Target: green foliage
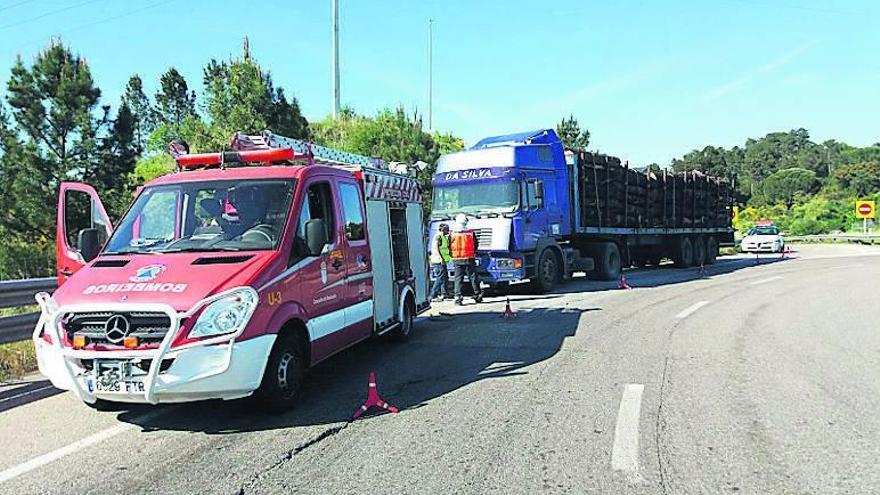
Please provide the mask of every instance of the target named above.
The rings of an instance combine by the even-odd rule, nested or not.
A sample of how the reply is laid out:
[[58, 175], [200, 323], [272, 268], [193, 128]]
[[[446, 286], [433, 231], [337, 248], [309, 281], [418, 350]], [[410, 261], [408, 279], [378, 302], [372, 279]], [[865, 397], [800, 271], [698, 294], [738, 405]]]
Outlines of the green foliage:
[[306, 138], [308, 134], [308, 123], [302, 115], [296, 98], [287, 99], [283, 88], [275, 88], [270, 74], [263, 71], [250, 55], [246, 41], [242, 58], [223, 63], [212, 59], [204, 69], [204, 78], [207, 116], [210, 123], [208, 143], [195, 142], [190, 144], [204, 145], [214, 149], [222, 149], [228, 146], [231, 136], [239, 131], [251, 134], [257, 134], [266, 129], [285, 136], [296, 138]]
[[578, 151], [582, 151], [586, 150], [589, 144], [590, 136], [590, 132], [586, 129], [581, 130], [578, 122], [572, 114], [567, 118], [563, 118], [557, 125], [556, 132], [566, 149]]
[[857, 163], [848, 164], [834, 170], [832, 174], [832, 180], [843, 189], [859, 196], [863, 196], [880, 190], [880, 160], [876, 159]]
[[142, 185], [155, 178], [173, 171], [175, 167], [175, 163], [172, 157], [167, 153], [153, 153], [140, 158], [137, 162], [134, 170], [131, 175], [130, 180], [131, 184], [135, 186]]
[[30, 239], [54, 235], [54, 210], [46, 207], [47, 198], [54, 198], [61, 180], [94, 180], [100, 157], [97, 133], [106, 121], [93, 115], [101, 92], [94, 84], [86, 61], [58, 42], [53, 42], [37, 56], [31, 66], [26, 66], [20, 58], [16, 61], [7, 85], [7, 99], [14, 121], [10, 122], [5, 115], [1, 116], [4, 151], [0, 174], [0, 216], [3, 228], [8, 234]]
[[419, 161], [426, 163], [427, 167], [416, 174], [427, 205], [430, 205], [431, 179], [434, 173], [436, 160], [443, 153], [457, 151], [463, 148], [463, 141], [450, 134], [429, 134], [423, 130], [420, 117], [416, 114], [408, 116], [402, 107], [394, 110], [386, 109], [381, 111], [374, 117], [367, 117], [356, 114], [351, 108], [344, 108], [337, 119], [327, 118], [310, 126], [313, 140], [318, 144], [370, 156], [380, 157], [389, 162], [396, 161], [413, 164]]
[[187, 118], [196, 114], [195, 102], [196, 98], [195, 91], [191, 91], [185, 79], [176, 68], [172, 67], [160, 77], [160, 88], [155, 96], [156, 105], [154, 118], [157, 123], [169, 125], [174, 132], [179, 132], [180, 127]]
[[139, 75], [135, 74], [130, 77], [122, 97], [122, 103], [128, 106], [132, 114], [134, 131], [134, 138], [139, 150], [142, 151], [146, 148], [147, 139], [150, 134], [156, 127], [155, 118], [155, 111], [149, 99], [143, 90], [143, 84]]
[[772, 202], [782, 201], [790, 208], [797, 195], [807, 195], [814, 192], [818, 184], [815, 172], [801, 168], [795, 167], [781, 170], [773, 173], [763, 181], [763, 191], [766, 197]]
[[[40, 238], [32, 240], [24, 240], [14, 237], [3, 235], [3, 240], [0, 246], [0, 280], [14, 280], [18, 279], [53, 276], [55, 264], [55, 253], [54, 238]], [[1, 229], [0, 234], [5, 234]]]

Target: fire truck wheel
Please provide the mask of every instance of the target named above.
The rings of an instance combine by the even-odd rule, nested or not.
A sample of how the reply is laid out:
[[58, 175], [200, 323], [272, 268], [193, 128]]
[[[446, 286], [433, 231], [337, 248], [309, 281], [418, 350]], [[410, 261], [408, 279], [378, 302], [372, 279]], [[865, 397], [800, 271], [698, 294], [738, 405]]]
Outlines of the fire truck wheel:
[[305, 377], [306, 362], [302, 347], [294, 336], [287, 334], [281, 334], [276, 341], [269, 356], [261, 384], [254, 396], [264, 410], [274, 413], [280, 413], [291, 409], [295, 402], [297, 394]]
[[413, 306], [412, 299], [408, 296], [403, 308], [403, 318], [401, 324], [396, 327], [390, 334], [393, 340], [398, 341], [406, 341], [411, 335], [414, 322], [414, 316], [415, 312]]

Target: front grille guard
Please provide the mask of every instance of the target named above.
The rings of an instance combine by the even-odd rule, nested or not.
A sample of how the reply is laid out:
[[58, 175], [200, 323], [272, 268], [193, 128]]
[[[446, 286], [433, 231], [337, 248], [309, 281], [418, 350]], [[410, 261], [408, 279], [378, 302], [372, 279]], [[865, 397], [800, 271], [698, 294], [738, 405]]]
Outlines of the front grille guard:
[[[209, 304], [225, 297], [230, 293], [242, 289], [238, 287], [213, 295], [198, 302], [186, 312], [178, 312], [169, 305], [158, 303], [114, 303], [66, 305], [59, 307], [47, 292], [36, 293], [35, 298], [41, 309], [41, 313], [32, 335], [35, 345], [41, 345], [43, 331], [50, 335], [52, 345], [62, 362], [61, 368], [73, 386], [74, 393], [82, 400], [91, 404], [97, 400], [97, 394], [84, 390], [70, 361], [74, 359], [118, 359], [147, 358], [152, 360], [144, 382], [144, 397], [148, 403], [157, 404], [156, 393], [156, 380], [160, 371], [162, 361], [169, 350], [180, 329], [182, 320], [193, 316]], [[170, 326], [158, 348], [149, 350], [92, 351], [68, 349], [62, 345], [60, 326], [61, 316], [66, 313], [86, 312], [88, 311], [153, 311], [168, 314]], [[196, 376], [190, 382], [207, 378], [225, 372], [230, 366], [234, 341], [247, 328], [246, 324], [237, 332], [204, 339], [175, 347], [174, 352], [191, 348], [224, 343], [229, 342], [224, 365], [217, 370]]]

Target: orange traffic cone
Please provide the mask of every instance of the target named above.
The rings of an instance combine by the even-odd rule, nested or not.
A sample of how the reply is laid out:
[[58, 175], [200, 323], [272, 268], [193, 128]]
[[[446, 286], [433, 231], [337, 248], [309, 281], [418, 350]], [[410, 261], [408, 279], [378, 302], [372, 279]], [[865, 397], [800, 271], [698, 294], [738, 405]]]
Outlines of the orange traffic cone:
[[377, 393], [375, 374], [372, 371], [369, 376], [369, 382], [368, 397], [364, 403], [354, 414], [351, 419], [352, 421], [356, 419], [371, 407], [375, 406], [380, 407], [393, 413], [397, 413], [398, 409], [395, 407], [390, 405], [382, 400]]
[[618, 286], [620, 289], [631, 290], [632, 290], [632, 287], [628, 286], [626, 279], [625, 274], [622, 273], [619, 282]]
[[785, 259], [787, 255], [788, 256], [792, 256], [791, 255], [794, 251], [792, 250], [790, 246], [786, 245], [781, 252], [780, 260], [781, 259]]
[[501, 316], [503, 318], [516, 318], [517, 314], [513, 311], [510, 305], [510, 301], [508, 296], [506, 303], [505, 309]]

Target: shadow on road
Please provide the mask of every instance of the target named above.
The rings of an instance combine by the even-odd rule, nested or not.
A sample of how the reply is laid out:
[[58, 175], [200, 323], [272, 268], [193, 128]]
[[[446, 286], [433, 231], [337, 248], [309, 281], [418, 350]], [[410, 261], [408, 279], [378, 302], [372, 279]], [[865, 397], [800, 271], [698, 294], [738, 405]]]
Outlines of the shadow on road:
[[177, 405], [174, 410], [145, 421], [141, 419], [148, 408], [134, 407], [119, 414], [118, 419], [137, 424], [146, 430], [168, 430], [197, 431], [215, 434], [268, 430], [298, 426], [320, 425], [347, 421], [366, 398], [369, 372], [376, 372], [379, 395], [403, 412], [422, 407], [437, 398], [482, 380], [500, 380], [529, 373], [528, 367], [552, 357], [559, 351], [566, 338], [575, 335], [582, 313], [601, 308], [579, 309], [542, 308], [518, 311], [517, 318], [501, 319], [498, 312], [477, 312], [454, 315], [450, 321], [436, 322], [425, 319], [418, 323], [414, 334], [407, 343], [392, 343], [384, 339], [375, 339], [346, 351], [319, 365], [310, 371], [298, 405], [291, 412], [276, 416], [260, 413], [247, 399], [233, 402], [214, 401]]
[[[771, 254], [758, 257], [741, 257], [721, 258], [711, 265], [704, 265], [704, 267], [676, 268], [669, 262], [657, 267], [624, 270], [627, 285], [635, 289], [657, 287], [688, 282], [703, 279], [710, 279], [714, 277], [731, 273], [743, 269], [773, 264], [793, 260], [791, 256], [783, 257]], [[554, 289], [553, 294], [586, 293], [619, 289], [619, 281], [600, 281], [588, 279], [582, 275], [577, 275], [570, 280]], [[557, 295], [547, 295], [539, 296], [533, 295], [528, 284], [520, 284], [510, 287], [503, 291], [495, 291], [490, 295], [505, 297], [509, 296], [512, 301], [532, 300], [561, 297]]]

